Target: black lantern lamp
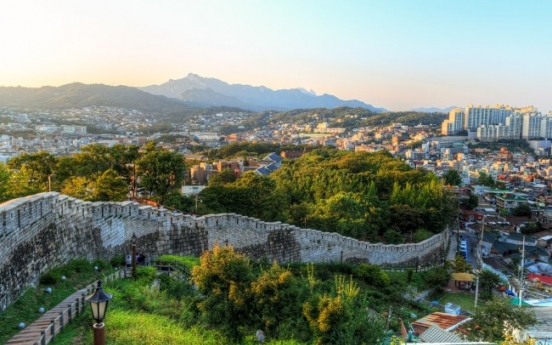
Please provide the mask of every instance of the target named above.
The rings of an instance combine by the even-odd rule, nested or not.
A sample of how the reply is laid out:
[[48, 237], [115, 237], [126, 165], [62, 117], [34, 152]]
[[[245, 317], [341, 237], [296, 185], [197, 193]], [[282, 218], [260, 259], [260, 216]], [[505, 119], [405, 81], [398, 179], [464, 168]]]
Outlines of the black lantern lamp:
[[94, 337], [94, 345], [105, 345], [105, 329], [103, 321], [105, 317], [108, 305], [108, 302], [112, 299], [112, 295], [108, 294], [104, 292], [101, 286], [101, 280], [98, 280], [96, 289], [94, 293], [86, 298], [85, 300], [90, 303], [93, 319], [97, 322], [93, 325]]
[[112, 298], [112, 295], [104, 292], [101, 286], [101, 280], [98, 280], [96, 289], [94, 293], [86, 298], [85, 300], [90, 303], [93, 318], [97, 324], [101, 324], [104, 320], [107, 309], [108, 303]]

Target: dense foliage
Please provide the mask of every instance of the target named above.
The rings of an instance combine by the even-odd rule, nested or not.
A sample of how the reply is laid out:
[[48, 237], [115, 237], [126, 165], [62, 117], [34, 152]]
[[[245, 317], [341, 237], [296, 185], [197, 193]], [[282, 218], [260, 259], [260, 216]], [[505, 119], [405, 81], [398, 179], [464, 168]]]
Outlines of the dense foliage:
[[[115, 145], [109, 148], [102, 145], [87, 145], [79, 153], [70, 157], [56, 157], [48, 153], [24, 154], [10, 160], [7, 165], [0, 165], [0, 201], [48, 190], [58, 191], [83, 200], [96, 201], [123, 201], [139, 187], [165, 206], [186, 212], [213, 213], [231, 212], [270, 221], [279, 221], [372, 241], [383, 241], [396, 244], [414, 240], [421, 241], [443, 230], [455, 212], [451, 197], [438, 178], [424, 170], [414, 169], [383, 151], [375, 153], [357, 153], [327, 148], [317, 148], [296, 160], [283, 162], [281, 167], [269, 176], [246, 172], [238, 179], [229, 171], [222, 171], [197, 198], [182, 196], [179, 190], [184, 181], [186, 167], [182, 155], [161, 148], [150, 142], [140, 152], [136, 146]], [[276, 148], [269, 144], [233, 144], [212, 152], [213, 157], [233, 156], [244, 152], [262, 156]]]
[[302, 124], [306, 124], [325, 121], [332, 127], [342, 127], [347, 129], [365, 126], [374, 126], [389, 125], [393, 123], [400, 123], [406, 125], [413, 126], [421, 124], [423, 125], [438, 124], [442, 123], [449, 115], [437, 112], [431, 113], [411, 111], [401, 112], [390, 112], [376, 113], [364, 108], [339, 107], [330, 109], [325, 108], [303, 109], [297, 109], [278, 113], [270, 112], [262, 112], [254, 115], [242, 123], [245, 129], [260, 128], [271, 124], [291, 122]]
[[386, 112], [375, 115], [363, 121], [362, 124], [374, 126], [383, 125], [388, 125], [394, 122], [406, 125], [413, 126], [421, 124], [423, 125], [440, 124], [448, 117], [448, 114], [439, 112], [431, 113], [408, 111], [404, 112]]
[[[306, 276], [295, 275], [289, 268], [284, 268], [275, 263], [267, 267], [257, 267], [243, 256], [235, 252], [232, 247], [216, 247], [213, 251], [204, 253], [200, 259], [201, 263], [192, 270], [192, 280], [197, 287], [201, 297], [195, 300], [199, 319], [210, 327], [218, 328], [228, 338], [240, 343], [246, 335], [256, 329], [262, 329], [270, 339], [294, 339], [310, 343], [314, 339], [317, 344], [376, 344], [383, 334], [383, 320], [376, 312], [368, 313], [369, 302], [367, 296], [352, 278], [346, 278], [342, 275], [336, 275], [333, 286], [329, 286], [315, 275], [314, 266], [307, 266]], [[365, 265], [366, 269], [362, 270], [364, 279], [376, 281], [384, 288], [390, 284], [389, 279], [377, 266]]]
[[129, 196], [129, 190], [135, 189], [139, 183], [159, 200], [163, 200], [174, 191], [178, 191], [183, 182], [185, 169], [184, 157], [180, 154], [159, 148], [152, 141], [140, 152], [138, 146], [117, 144], [110, 148], [100, 144], [87, 145], [83, 147], [80, 152], [70, 157], [66, 156], [58, 157], [46, 152], [30, 154], [25, 153], [9, 160], [7, 165], [0, 164], [0, 202], [27, 195], [48, 191], [59, 191], [65, 194], [87, 201], [124, 201]]
[[235, 142], [221, 147], [217, 149], [212, 149], [207, 151], [207, 156], [211, 159], [225, 159], [237, 157], [261, 157], [266, 154], [274, 152], [277, 154], [287, 150], [292, 151], [302, 151], [306, 146], [300, 146], [288, 144], [289, 145], [284, 145], [259, 142], [261, 143], [239, 142]]
[[418, 241], [444, 229], [454, 212], [451, 196], [436, 177], [424, 170], [415, 170], [385, 152], [371, 153], [357, 153], [327, 149], [317, 149], [293, 161], [285, 161], [280, 168], [267, 177], [248, 172], [235, 182], [217, 183], [200, 192], [203, 212], [233, 212], [270, 221], [280, 221], [326, 231], [337, 232], [347, 236], [369, 240], [385, 239], [388, 243], [403, 243], [405, 236], [411, 240], [415, 231]]
[[468, 144], [470, 149], [475, 148], [485, 148], [491, 150], [495, 150], [497, 151], [504, 147], [511, 152], [516, 152], [529, 153], [534, 154], [534, 150], [530, 146], [528, 141], [521, 139], [501, 139], [491, 142], [479, 142]]
[[504, 338], [505, 329], [510, 331], [514, 329], [522, 330], [531, 325], [535, 324], [537, 320], [532, 310], [524, 307], [511, 307], [509, 298], [502, 298], [494, 297], [487, 301], [477, 308], [473, 316], [474, 321], [469, 323], [465, 326], [470, 332], [469, 337], [475, 340], [494, 341], [498, 341]]

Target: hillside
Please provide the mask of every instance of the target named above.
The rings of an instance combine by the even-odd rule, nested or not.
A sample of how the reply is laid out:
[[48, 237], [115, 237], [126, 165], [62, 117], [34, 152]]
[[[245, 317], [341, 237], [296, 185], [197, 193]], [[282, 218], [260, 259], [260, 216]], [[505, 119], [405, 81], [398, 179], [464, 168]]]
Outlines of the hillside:
[[31, 109], [56, 109], [79, 108], [91, 106], [105, 106], [118, 107], [156, 113], [188, 112], [196, 109], [181, 101], [157, 95], [153, 95], [135, 88], [124, 86], [109, 86], [101, 84], [91, 84], [74, 83], [56, 87], [46, 86], [38, 88], [10, 87], [0, 87], [0, 107]]

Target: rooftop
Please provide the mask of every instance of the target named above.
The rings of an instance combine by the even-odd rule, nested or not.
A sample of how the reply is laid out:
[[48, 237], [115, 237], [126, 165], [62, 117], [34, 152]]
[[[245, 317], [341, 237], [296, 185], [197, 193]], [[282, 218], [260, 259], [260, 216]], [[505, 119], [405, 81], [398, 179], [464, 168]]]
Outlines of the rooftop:
[[446, 313], [440, 312], [435, 312], [413, 322], [412, 321], [412, 325], [418, 332], [418, 334], [422, 334], [422, 333], [433, 325], [437, 326], [445, 331], [449, 331], [455, 329], [459, 325], [472, 319], [468, 317], [463, 315], [454, 315]]

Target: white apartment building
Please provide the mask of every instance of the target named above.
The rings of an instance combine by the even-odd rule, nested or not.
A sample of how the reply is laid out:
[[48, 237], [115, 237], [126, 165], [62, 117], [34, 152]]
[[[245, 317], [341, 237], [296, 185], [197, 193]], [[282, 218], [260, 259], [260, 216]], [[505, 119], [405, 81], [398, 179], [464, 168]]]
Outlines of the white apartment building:
[[509, 134], [509, 127], [501, 124], [497, 125], [482, 125], [477, 128], [477, 138], [483, 141], [493, 141], [497, 140], [501, 138], [507, 138]]
[[464, 129], [472, 130], [476, 130], [477, 127], [481, 125], [488, 125], [505, 124], [506, 117], [519, 110], [509, 106], [501, 105], [498, 104], [492, 107], [490, 106], [478, 106], [476, 107], [472, 105], [468, 106], [464, 111]]
[[523, 114], [522, 137], [524, 139], [534, 139], [540, 137], [542, 117], [540, 113], [529, 113], [527, 114]]
[[500, 139], [517, 139], [521, 138], [526, 139], [548, 138], [552, 137], [552, 112], [546, 115], [542, 115], [535, 107], [531, 106], [516, 108], [506, 105], [498, 105], [492, 106], [475, 106], [471, 105], [462, 110], [462, 108], [458, 108], [454, 109], [449, 112], [449, 118], [442, 123], [442, 134], [447, 135], [452, 135], [457, 133], [461, 130], [468, 130], [470, 133], [474, 133], [476, 138], [485, 141], [492, 141]]
[[508, 137], [514, 139], [519, 139], [522, 131], [522, 115], [519, 113], [515, 113], [511, 115], [507, 117], [506, 116], [505, 124], [509, 129]]
[[459, 131], [463, 129], [464, 119], [464, 113], [462, 108], [455, 108], [450, 111], [448, 120], [443, 121], [442, 128], [442, 134], [447, 135], [454, 135]]
[[541, 119], [540, 136], [542, 138], [548, 139], [552, 138], [552, 113], [551, 115], [543, 116], [542, 121]]
[[86, 126], [66, 125], [62, 125], [61, 128], [62, 132], [68, 134], [85, 134], [87, 133], [87, 129]]

